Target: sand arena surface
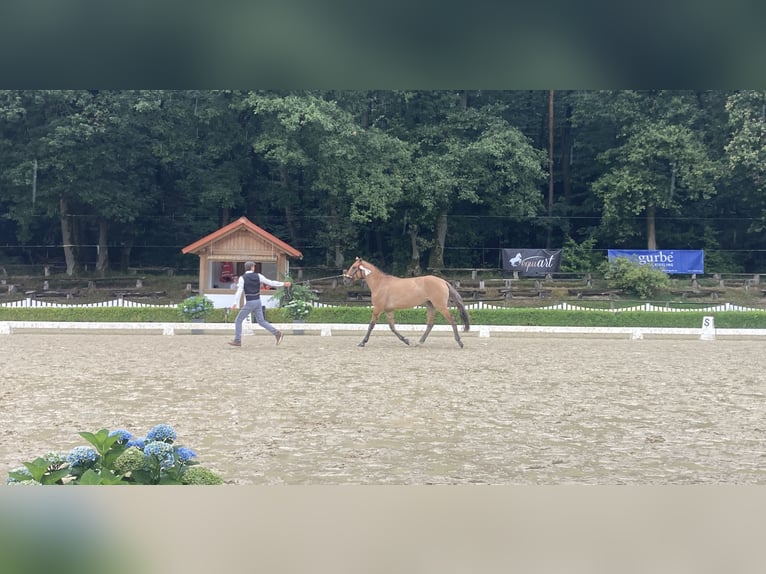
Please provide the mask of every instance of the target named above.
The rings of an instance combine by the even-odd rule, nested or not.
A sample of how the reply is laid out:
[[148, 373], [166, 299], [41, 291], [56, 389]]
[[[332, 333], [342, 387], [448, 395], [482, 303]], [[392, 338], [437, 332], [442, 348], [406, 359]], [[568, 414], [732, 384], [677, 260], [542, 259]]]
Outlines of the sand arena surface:
[[761, 341], [609, 337], [500, 335], [479, 339], [477, 330], [464, 335], [465, 348], [460, 351], [449, 333], [433, 333], [424, 346], [405, 347], [381, 324], [364, 350], [355, 347], [363, 333], [287, 335], [279, 348], [263, 330], [244, 338], [241, 349], [228, 347], [229, 333], [165, 336], [159, 334], [18, 332], [0, 337], [0, 470], [4, 481], [8, 470], [51, 450], [64, 451], [85, 443], [76, 432], [124, 428], [143, 435], [156, 423], [170, 423], [178, 432], [178, 443], [196, 450], [200, 463], [219, 472], [229, 484], [373, 484], [377, 485], [464, 484], [765, 484], [764, 443], [766, 436], [766, 362]]

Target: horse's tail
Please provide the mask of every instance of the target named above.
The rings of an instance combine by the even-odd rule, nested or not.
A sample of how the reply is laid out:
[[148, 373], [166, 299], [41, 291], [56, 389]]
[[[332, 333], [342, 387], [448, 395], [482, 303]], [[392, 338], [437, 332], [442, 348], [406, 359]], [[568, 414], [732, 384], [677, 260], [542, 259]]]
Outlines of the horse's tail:
[[460, 295], [451, 283], [446, 282], [449, 290], [449, 294], [455, 303], [457, 307], [462, 321], [464, 326], [463, 329], [465, 331], [470, 331], [470, 318], [462, 299]]

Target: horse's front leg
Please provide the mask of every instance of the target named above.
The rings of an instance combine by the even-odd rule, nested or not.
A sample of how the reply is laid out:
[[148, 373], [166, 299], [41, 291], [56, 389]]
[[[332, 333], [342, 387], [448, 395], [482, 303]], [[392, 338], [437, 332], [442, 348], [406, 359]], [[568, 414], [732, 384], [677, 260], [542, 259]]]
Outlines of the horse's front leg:
[[380, 312], [373, 312], [373, 314], [367, 330], [366, 334], [363, 339], [358, 345], [358, 347], [364, 347], [368, 341], [370, 337], [371, 333], [377, 322], [378, 317]]
[[391, 330], [399, 339], [407, 345], [409, 345], [409, 340], [400, 334], [396, 329], [394, 319], [394, 311], [390, 311], [386, 313], [389, 326]]

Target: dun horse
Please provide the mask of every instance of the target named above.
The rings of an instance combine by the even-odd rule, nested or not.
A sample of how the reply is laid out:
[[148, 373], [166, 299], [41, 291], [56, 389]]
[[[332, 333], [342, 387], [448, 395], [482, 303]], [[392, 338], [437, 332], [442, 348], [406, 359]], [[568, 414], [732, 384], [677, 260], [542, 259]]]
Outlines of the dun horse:
[[364, 280], [370, 289], [373, 308], [372, 317], [365, 336], [358, 346], [364, 347], [367, 342], [380, 314], [385, 312], [391, 331], [403, 342], [409, 346], [409, 341], [396, 330], [394, 319], [394, 310], [410, 308], [423, 304], [427, 306], [427, 328], [419, 340], [420, 344], [424, 343], [434, 325], [435, 311], [439, 311], [451, 325], [458, 345], [462, 348], [463, 344], [459, 335], [457, 325], [448, 307], [450, 297], [456, 303], [465, 331], [470, 329], [470, 320], [460, 295], [450, 283], [433, 275], [409, 278], [400, 278], [387, 274], [363, 259], [357, 258], [344, 274], [344, 284], [349, 285], [358, 280]]

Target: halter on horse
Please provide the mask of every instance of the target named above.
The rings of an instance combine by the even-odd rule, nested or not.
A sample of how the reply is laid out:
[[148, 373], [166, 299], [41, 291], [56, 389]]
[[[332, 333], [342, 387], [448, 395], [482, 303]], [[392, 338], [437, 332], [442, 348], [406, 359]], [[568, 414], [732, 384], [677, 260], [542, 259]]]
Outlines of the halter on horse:
[[459, 335], [456, 322], [449, 310], [448, 305], [450, 298], [455, 302], [466, 332], [470, 327], [470, 319], [460, 296], [451, 284], [443, 279], [432, 275], [408, 278], [400, 278], [387, 274], [368, 262], [357, 257], [355, 261], [343, 275], [345, 285], [349, 285], [358, 280], [364, 280], [370, 289], [373, 311], [366, 335], [358, 346], [364, 347], [381, 313], [386, 313], [389, 326], [392, 332], [403, 342], [409, 346], [409, 341], [396, 330], [394, 319], [394, 310], [405, 309], [425, 304], [427, 308], [427, 328], [419, 340], [420, 344], [424, 343], [434, 325], [435, 311], [438, 310], [452, 326], [455, 340], [462, 349], [463, 345]]

